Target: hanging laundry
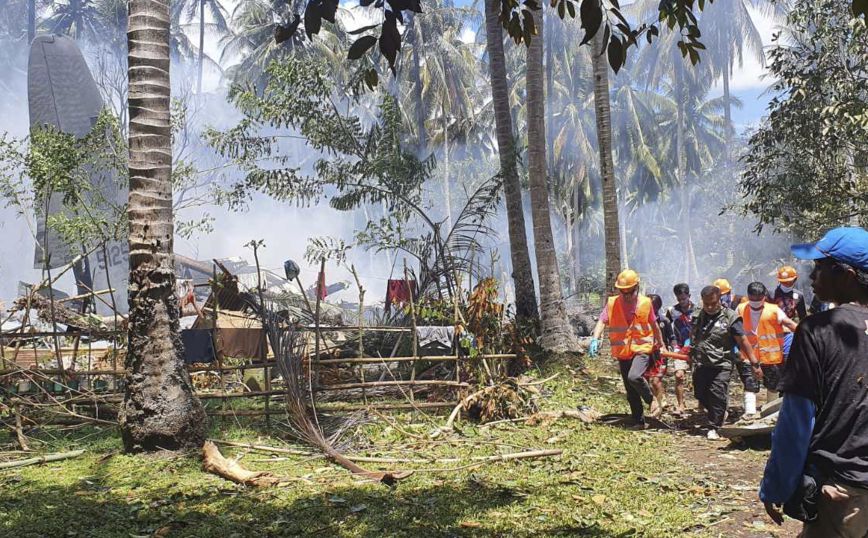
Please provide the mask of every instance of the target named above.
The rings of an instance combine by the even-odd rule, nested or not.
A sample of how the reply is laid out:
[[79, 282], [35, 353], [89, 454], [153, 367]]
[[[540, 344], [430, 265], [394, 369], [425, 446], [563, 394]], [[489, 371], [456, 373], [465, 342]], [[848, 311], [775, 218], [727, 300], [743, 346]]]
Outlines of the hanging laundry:
[[392, 304], [405, 304], [410, 302], [411, 298], [415, 295], [416, 285], [415, 280], [408, 280], [388, 280], [385, 304], [385, 312], [390, 312]]

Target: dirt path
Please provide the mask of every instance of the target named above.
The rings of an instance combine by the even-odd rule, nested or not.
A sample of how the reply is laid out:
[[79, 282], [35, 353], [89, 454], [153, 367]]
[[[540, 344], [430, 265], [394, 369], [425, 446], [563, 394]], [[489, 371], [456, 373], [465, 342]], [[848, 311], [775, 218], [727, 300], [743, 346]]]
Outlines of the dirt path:
[[727, 441], [708, 441], [703, 436], [678, 431], [674, 435], [679, 453], [685, 464], [685, 469], [693, 472], [695, 487], [702, 489], [707, 498], [706, 515], [712, 521], [698, 522], [711, 536], [730, 537], [796, 536], [800, 528], [799, 522], [788, 519], [782, 527], [778, 527], [769, 519], [757, 497], [758, 487], [768, 455], [768, 448], [732, 445]]

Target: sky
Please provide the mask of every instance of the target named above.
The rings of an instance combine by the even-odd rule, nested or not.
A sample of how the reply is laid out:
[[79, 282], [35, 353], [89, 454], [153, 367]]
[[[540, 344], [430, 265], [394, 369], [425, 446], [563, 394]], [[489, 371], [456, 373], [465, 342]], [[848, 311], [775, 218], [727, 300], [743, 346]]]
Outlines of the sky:
[[[190, 240], [177, 239], [176, 252], [191, 257], [204, 260], [234, 256], [244, 256], [252, 261], [252, 253], [242, 246], [252, 239], [265, 239], [265, 247], [261, 255], [263, 266], [281, 272], [283, 260], [295, 259], [302, 268], [302, 280], [313, 284], [317, 270], [303, 263], [303, 255], [309, 238], [315, 236], [335, 236], [349, 239], [355, 229], [359, 228], [361, 215], [336, 211], [324, 206], [303, 208], [279, 203], [259, 195], [254, 201], [249, 211], [238, 213], [219, 208], [209, 210], [219, 228], [216, 232]], [[32, 269], [33, 243], [26, 222], [10, 208], [0, 208], [0, 232], [4, 238], [0, 245], [0, 300], [8, 301], [15, 297], [18, 281], [34, 281], [40, 278], [40, 271]], [[762, 63], [747, 57], [743, 66], [736, 66], [731, 83], [732, 92], [744, 103], [742, 108], [732, 110], [737, 132], [742, 132], [759, 121], [765, 112], [769, 97], [764, 93], [770, 81], [764, 79], [765, 69]], [[351, 255], [364, 270], [360, 270], [363, 283], [377, 298], [384, 292], [386, 278], [394, 269], [393, 260], [382, 254], [356, 252]], [[22, 93], [24, 109], [19, 106], [0, 112], [3, 121], [0, 131], [9, 130], [18, 137], [28, 124], [26, 108], [26, 85], [19, 82], [15, 87]], [[754, 17], [765, 45], [770, 44], [775, 24], [760, 13], [754, 12]], [[206, 73], [205, 91], [220, 92], [220, 79], [218, 73]], [[351, 280], [349, 273], [342, 269], [331, 269], [327, 272], [328, 280]], [[220, 57], [216, 39], [207, 39], [206, 52], [215, 57]], [[355, 291], [346, 291], [346, 300], [355, 300]], [[472, 30], [465, 33], [465, 39], [473, 39]], [[215, 120], [225, 124], [228, 118], [222, 117]], [[65, 285], [71, 288], [73, 283], [69, 279]], [[723, 91], [719, 86], [715, 91], [719, 94]]]

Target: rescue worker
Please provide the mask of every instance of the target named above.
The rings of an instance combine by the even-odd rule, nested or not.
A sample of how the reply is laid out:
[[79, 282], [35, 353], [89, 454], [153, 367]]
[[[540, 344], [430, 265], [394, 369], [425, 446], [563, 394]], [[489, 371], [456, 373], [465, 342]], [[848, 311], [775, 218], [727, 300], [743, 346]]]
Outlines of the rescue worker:
[[609, 298], [599, 317], [593, 332], [588, 354], [591, 358], [598, 354], [604, 329], [608, 325], [612, 357], [617, 360], [636, 429], [646, 429], [643, 403], [649, 405], [652, 414], [658, 414], [657, 407], [658, 403], [653, 397], [649, 384], [643, 375], [649, 367], [653, 350], [663, 348], [662, 334], [658, 325], [651, 299], [639, 292], [640, 276], [634, 271], [629, 269], [619, 273], [615, 284], [618, 294]]
[[[751, 418], [755, 417], [757, 413], [756, 402], [756, 395], [760, 392], [760, 387], [759, 383], [755, 377], [749, 364], [743, 360], [736, 362], [737, 371], [743, 386], [743, 405], [745, 418]], [[747, 302], [747, 297], [733, 295], [730, 283], [725, 278], [719, 278], [712, 284], [721, 290], [721, 303], [726, 307], [734, 310], [741, 304]], [[738, 353], [737, 347], [735, 352]]]
[[798, 279], [798, 274], [795, 268], [791, 266], [782, 266], [777, 271], [777, 279], [779, 283], [772, 296], [772, 301], [791, 319], [796, 322], [804, 320], [808, 315], [804, 296], [795, 286]]
[[[667, 360], [661, 356], [659, 350], [655, 350], [652, 355], [651, 363], [644, 374], [650, 385], [652, 393], [657, 402], [657, 406], [656, 413], [652, 414], [656, 419], [660, 416], [666, 407], [665, 394], [665, 385], [664, 380], [668, 367]], [[674, 348], [676, 344], [676, 340], [672, 325], [662, 311], [663, 306], [662, 299], [659, 295], [653, 294], [649, 294], [652, 304], [663, 339], [664, 343], [670, 348]]]
[[734, 351], [735, 345], [743, 351], [758, 378], [762, 378], [762, 370], [745, 335], [742, 320], [734, 310], [723, 307], [720, 301], [720, 289], [714, 286], [707, 286], [701, 290], [702, 309], [694, 315], [690, 340], [692, 345], [688, 352], [694, 364], [693, 378], [694, 395], [707, 412], [708, 428], [707, 437], [712, 440], [721, 438], [716, 430], [721, 427], [725, 418], [728, 402], [728, 387], [734, 365], [739, 358]]
[[797, 325], [775, 304], [766, 302], [767, 290], [761, 282], [754, 282], [749, 284], [747, 289], [749, 302], [739, 305], [737, 310], [743, 321], [747, 337], [761, 365], [763, 373], [763, 384], [767, 390], [767, 402], [777, 399], [783, 365], [785, 361], [784, 352], [784, 329], [794, 331]]
[[[695, 310], [695, 306], [690, 297], [689, 285], [685, 283], [678, 283], [673, 288], [673, 292], [678, 302], [669, 308], [665, 314], [672, 324], [676, 339], [676, 347], [674, 351], [679, 352], [680, 348], [686, 345], [691, 331], [691, 321]], [[675, 414], [680, 415], [685, 414], [685, 381], [686, 373], [689, 369], [689, 364], [685, 361], [677, 359], [672, 359], [671, 366], [674, 372], [675, 382], [676, 408]]]
[[[793, 266], [781, 266], [777, 272], [777, 279], [779, 284], [775, 289], [772, 295], [772, 301], [791, 319], [797, 323], [805, 319], [808, 315], [804, 295], [794, 287], [799, 275]], [[787, 329], [784, 338], [784, 354], [785, 358], [789, 355], [789, 351], [793, 340], [793, 333]]]
[[728, 308], [735, 309], [738, 303], [736, 300], [734, 307], [733, 303], [734, 299], [741, 299], [738, 297], [734, 297], [732, 293], [732, 288], [727, 279], [719, 278], [713, 282], [712, 286], [718, 287], [721, 293], [721, 301], [722, 305]]
[[772, 439], [772, 448], [758, 494], [774, 523], [783, 523], [779, 505], [786, 503], [785, 510], [805, 521], [800, 537], [806, 538], [868, 537], [868, 393], [865, 376], [868, 353], [868, 231], [858, 227], [842, 227], [831, 230], [815, 244], [794, 245], [790, 248], [796, 257], [816, 261], [811, 276], [813, 291], [821, 301], [837, 303], [837, 308], [813, 314], [798, 325], [790, 357], [785, 366], [781, 385], [784, 397]]

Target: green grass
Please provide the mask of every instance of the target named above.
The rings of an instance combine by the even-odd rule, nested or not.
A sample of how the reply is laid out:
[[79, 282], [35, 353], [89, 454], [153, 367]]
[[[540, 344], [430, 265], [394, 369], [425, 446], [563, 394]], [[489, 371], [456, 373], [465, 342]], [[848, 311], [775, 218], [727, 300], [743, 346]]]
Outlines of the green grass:
[[[251, 469], [307, 479], [268, 489], [248, 489], [202, 472], [197, 457], [156, 455], [146, 456], [123, 455], [115, 431], [88, 429], [36, 435], [45, 453], [83, 447], [88, 452], [78, 459], [0, 472], [0, 536], [24, 537], [61, 536], [116, 537], [141, 536], [190, 536], [202, 537], [267, 536], [673, 536], [696, 528], [697, 515], [708, 502], [706, 495], [683, 470], [673, 436], [563, 420], [533, 427], [518, 423], [482, 428], [460, 422], [461, 433], [432, 441], [427, 434], [446, 420], [442, 415], [393, 414], [388, 422], [376, 417], [353, 434], [353, 453], [391, 457], [463, 457], [538, 448], [562, 448], [565, 454], [554, 458], [499, 463], [449, 472], [417, 472], [393, 488], [359, 481], [346, 471], [317, 458], [291, 456], [282, 461], [264, 462], [268, 454], [247, 451], [241, 463]], [[591, 379], [564, 365], [552, 365], [536, 376], [560, 375], [546, 385], [540, 400], [544, 410], [589, 405], [602, 412], [625, 412], [626, 405], [614, 379]], [[214, 420], [211, 436], [274, 446], [291, 446], [285, 437], [255, 421], [241, 428]], [[246, 451], [223, 448], [224, 455], [237, 455]], [[431, 464], [424, 467], [453, 467], [457, 464]], [[0, 443], [11, 442], [2, 433]]]

